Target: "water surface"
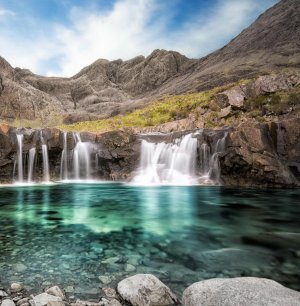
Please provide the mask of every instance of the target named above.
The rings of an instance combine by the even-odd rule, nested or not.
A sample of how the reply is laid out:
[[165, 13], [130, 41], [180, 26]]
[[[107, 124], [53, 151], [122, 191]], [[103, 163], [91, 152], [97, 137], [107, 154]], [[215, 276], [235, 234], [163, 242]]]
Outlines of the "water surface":
[[[66, 288], [69, 295], [83, 298], [98, 297], [101, 287], [114, 286], [121, 278], [138, 273], [153, 273], [172, 288], [176, 293], [181, 294], [184, 288], [195, 281], [217, 277], [254, 276], [271, 278], [291, 288], [300, 290], [300, 242], [299, 235], [285, 233], [299, 233], [300, 197], [300, 190], [263, 190], [192, 186], [138, 187], [119, 184], [59, 184], [55, 185], [40, 185], [0, 188], [0, 283], [5, 285], [14, 281], [23, 282], [35, 293], [52, 284], [60, 285]], [[288, 239], [280, 239], [272, 234], [267, 234], [267, 241], [257, 238], [259, 233], [278, 232]]]

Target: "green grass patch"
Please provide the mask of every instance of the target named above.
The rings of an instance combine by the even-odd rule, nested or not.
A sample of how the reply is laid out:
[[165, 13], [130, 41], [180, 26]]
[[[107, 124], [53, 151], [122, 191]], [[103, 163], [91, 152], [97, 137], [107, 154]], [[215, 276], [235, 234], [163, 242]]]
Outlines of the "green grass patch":
[[212, 97], [216, 93], [216, 89], [198, 93], [187, 94], [168, 97], [158, 101], [156, 101], [145, 107], [126, 114], [100, 120], [80, 122], [68, 125], [60, 125], [58, 128], [69, 131], [83, 131], [98, 132], [109, 131], [127, 127], [146, 127], [159, 125], [168, 122], [188, 117], [191, 113], [195, 112], [196, 108], [202, 106], [207, 106]]

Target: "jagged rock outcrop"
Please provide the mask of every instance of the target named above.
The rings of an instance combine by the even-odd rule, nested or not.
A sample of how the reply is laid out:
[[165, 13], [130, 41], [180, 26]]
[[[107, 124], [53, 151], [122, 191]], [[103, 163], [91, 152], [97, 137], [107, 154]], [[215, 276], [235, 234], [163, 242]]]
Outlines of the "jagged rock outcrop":
[[295, 118], [278, 123], [264, 124], [248, 121], [235, 128], [233, 132], [228, 135], [228, 146], [226, 151], [220, 159], [222, 171], [222, 176], [226, 184], [232, 184], [237, 185], [242, 184], [257, 186], [295, 186], [299, 185], [300, 166], [300, 118]]
[[300, 25], [299, 21], [300, 3], [296, 0], [283, 0], [265, 12], [250, 26], [223, 48], [201, 59], [189, 59], [175, 51], [156, 50], [146, 58], [142, 56], [126, 61], [119, 60], [111, 61], [100, 59], [82, 70], [76, 75], [70, 78], [59, 78], [38, 76], [25, 69], [13, 69], [4, 59], [0, 57], [0, 119], [10, 120], [19, 119], [40, 120], [44, 126], [57, 121], [57, 117], [65, 117], [66, 123], [108, 117], [134, 109], [142, 107], [147, 103], [158, 97], [193, 91], [198, 91], [230, 83], [244, 78], [248, 78], [280, 70], [283, 68], [300, 69]]

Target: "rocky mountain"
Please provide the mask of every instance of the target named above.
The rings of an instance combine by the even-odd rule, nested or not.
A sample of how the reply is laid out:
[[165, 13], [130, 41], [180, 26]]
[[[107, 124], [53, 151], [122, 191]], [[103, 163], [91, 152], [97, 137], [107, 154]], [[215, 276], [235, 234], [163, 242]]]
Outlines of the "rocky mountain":
[[111, 116], [143, 106], [154, 99], [162, 96], [202, 90], [226, 84], [244, 78], [248, 78], [280, 70], [285, 68], [300, 69], [300, 2], [296, 0], [282, 0], [263, 14], [250, 26], [223, 48], [201, 59], [189, 59], [177, 52], [161, 50], [155, 50], [147, 57], [139, 56], [127, 61], [118, 60], [112, 61], [100, 59], [70, 78], [59, 78], [38, 76], [25, 69], [14, 68], [4, 59], [0, 57], [0, 119], [8, 120], [21, 119], [33, 120], [38, 118], [47, 123], [52, 120], [56, 121], [58, 116], [64, 116], [66, 122], [89, 120]]

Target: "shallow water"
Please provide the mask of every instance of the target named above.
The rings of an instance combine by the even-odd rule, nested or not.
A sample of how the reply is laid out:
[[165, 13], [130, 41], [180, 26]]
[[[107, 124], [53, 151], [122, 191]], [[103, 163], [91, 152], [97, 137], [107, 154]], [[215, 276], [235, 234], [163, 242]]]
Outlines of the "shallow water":
[[253, 239], [258, 233], [273, 232], [300, 232], [299, 226], [300, 204], [300, 190], [272, 190], [232, 189], [221, 187], [178, 187], [174, 186], [138, 187], [119, 184], [77, 184], [38, 185], [0, 188], [0, 284], [5, 285], [14, 281], [22, 282], [35, 294], [47, 285], [54, 284], [66, 287], [68, 294], [76, 297], [87, 298], [99, 296], [100, 287], [113, 286], [121, 279], [137, 273], [151, 273], [157, 276], [179, 294], [190, 284], [196, 281], [216, 277], [255, 276], [272, 278], [289, 287], [300, 290], [300, 245], [298, 235], [275, 244], [271, 235], [266, 245]]

